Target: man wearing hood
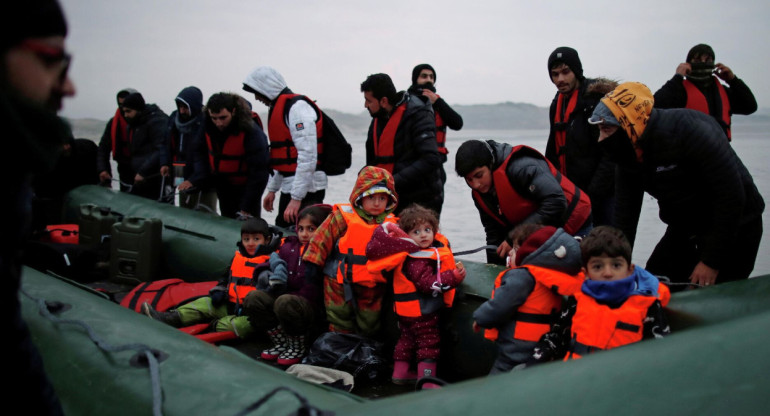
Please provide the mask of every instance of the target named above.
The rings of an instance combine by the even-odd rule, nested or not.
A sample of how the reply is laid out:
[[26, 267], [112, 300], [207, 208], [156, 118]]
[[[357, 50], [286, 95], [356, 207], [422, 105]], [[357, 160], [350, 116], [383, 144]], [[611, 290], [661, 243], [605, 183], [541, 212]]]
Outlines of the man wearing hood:
[[551, 104], [549, 116], [550, 130], [545, 153], [546, 158], [564, 175], [590, 196], [594, 225], [610, 224], [612, 218], [615, 166], [604, 152], [599, 148], [597, 140], [599, 132], [597, 127], [586, 122], [601, 98], [617, 86], [616, 82], [603, 78], [585, 79], [581, 62], [577, 51], [568, 47], [559, 47], [552, 52], [548, 59], [548, 69], [551, 81], [557, 87], [557, 92]]
[[[160, 150], [160, 174], [169, 178], [181, 193], [180, 198], [180, 206], [193, 209], [199, 204], [206, 206], [213, 212], [216, 208], [216, 194], [206, 181], [207, 175], [205, 163], [207, 157], [205, 145], [201, 141], [201, 131], [204, 119], [202, 91], [194, 86], [190, 86], [181, 90], [175, 100], [176, 110], [170, 114], [166, 140]], [[184, 193], [193, 189], [197, 190], [196, 195]]]
[[[122, 105], [122, 110], [127, 126], [125, 137], [127, 141], [121, 147], [120, 154], [125, 158], [123, 162], [124, 170], [120, 170], [120, 160], [118, 158], [121, 186], [129, 185], [127, 191], [132, 194], [158, 201], [162, 193], [161, 185], [162, 181], [159, 174], [160, 164], [160, 149], [163, 145], [168, 121], [168, 117], [156, 104], [146, 104], [142, 95], [138, 91], [126, 95]], [[100, 178], [103, 182], [111, 180], [111, 170], [108, 165], [100, 173]]]
[[750, 174], [729, 144], [722, 128], [713, 118], [701, 112], [685, 109], [653, 109], [653, 95], [644, 84], [629, 82], [620, 85], [600, 101], [589, 121], [600, 125], [599, 143], [618, 163], [616, 206], [614, 212], [614, 225], [621, 229], [633, 244], [641, 208], [643, 195], [645, 191], [658, 200], [660, 219], [669, 226], [649, 259], [646, 268], [651, 273], [671, 278], [675, 282], [688, 282], [698, 286], [748, 278], [753, 268], [762, 234], [762, 213], [765, 205]]
[[436, 93], [435, 85], [437, 78], [435, 70], [430, 64], [419, 64], [413, 68], [412, 75], [412, 84], [408, 90], [410, 94], [426, 97], [430, 101], [434, 111], [436, 128], [436, 139], [442, 163], [440, 170], [442, 184], [446, 184], [446, 174], [443, 165], [447, 160], [448, 149], [446, 147], [446, 136], [447, 128], [454, 130], [460, 130], [463, 125], [463, 118], [447, 104], [445, 100]]
[[486, 243], [498, 247], [487, 251], [487, 263], [504, 264], [511, 247], [511, 232], [520, 224], [534, 223], [564, 228], [568, 234], [581, 236], [587, 234], [592, 227], [590, 198], [563, 175], [537, 150], [521, 145], [513, 147], [507, 144], [493, 141], [468, 140], [459, 147], [456, 156], [455, 169], [472, 190], [472, 195], [486, 234]]
[[[116, 161], [117, 165], [119, 178], [123, 183], [128, 184], [132, 183], [134, 176], [130, 166], [129, 140], [127, 134], [128, 124], [123, 114], [123, 104], [127, 95], [137, 92], [134, 88], [126, 88], [119, 91], [116, 96], [117, 108], [113, 117], [108, 121], [98, 146], [97, 161], [97, 167], [102, 185], [111, 187], [111, 182], [112, 177], [111, 173], [110, 156]], [[120, 191], [128, 191], [128, 185], [120, 184]]]
[[275, 225], [287, 227], [295, 223], [297, 214], [305, 206], [322, 203], [327, 185], [327, 175], [317, 168], [322, 149], [319, 143], [319, 137], [322, 130], [322, 112], [311, 99], [303, 95], [292, 93], [281, 75], [273, 67], [257, 67], [243, 82], [243, 89], [254, 94], [256, 99], [269, 107], [268, 124], [268, 134], [270, 141], [270, 162], [273, 172], [267, 186], [268, 192], [263, 201], [263, 209], [272, 213], [275, 197], [275, 193], [280, 190], [281, 194]]
[[715, 55], [713, 50], [709, 45], [699, 44], [691, 48], [687, 55], [685, 62], [678, 65], [675, 75], [668, 81], [654, 94], [655, 106], [659, 108], [689, 108], [711, 115], [720, 125], [727, 135], [728, 140], [731, 140], [731, 114], [737, 114], [749, 115], [757, 110], [757, 103], [753, 94], [749, 88], [741, 79], [737, 78], [731, 69], [722, 63], [715, 63]]
[[377, 166], [387, 170], [393, 175], [400, 202], [395, 215], [414, 202], [440, 213], [444, 197], [441, 175], [442, 161], [436, 141], [436, 133], [435, 118], [432, 106], [427, 97], [414, 95], [408, 92], [397, 92], [391, 78], [386, 74], [371, 74], [361, 85], [361, 91], [364, 95], [365, 105], [373, 119], [368, 131], [366, 143], [366, 165]]
[[63, 411], [52, 385], [45, 373], [42, 357], [33, 343], [29, 329], [22, 317], [19, 290], [21, 285], [23, 249], [30, 230], [32, 190], [30, 184], [33, 175], [50, 170], [56, 163], [65, 140], [71, 133], [65, 122], [55, 115], [61, 107], [63, 98], [74, 95], [76, 89], [68, 76], [70, 57], [65, 48], [67, 24], [59, 4], [53, 0], [32, 0], [15, 4], [0, 15], [0, 119], [3, 126], [3, 150], [0, 154], [4, 191], [1, 215], [3, 237], [0, 243], [0, 278], [4, 325], [4, 349], [8, 355], [3, 365], [3, 372], [11, 380], [2, 390], [7, 403], [13, 401], [19, 405], [22, 412], [37, 415], [62, 415]]

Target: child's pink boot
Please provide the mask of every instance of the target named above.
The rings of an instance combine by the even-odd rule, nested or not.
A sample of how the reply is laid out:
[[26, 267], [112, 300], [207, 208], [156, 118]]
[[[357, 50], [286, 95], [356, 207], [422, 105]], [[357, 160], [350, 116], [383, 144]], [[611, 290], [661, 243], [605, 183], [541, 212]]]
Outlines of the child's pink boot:
[[[417, 373], [420, 379], [424, 377], [437, 377], [436, 368], [437, 370], [437, 365], [436, 361], [432, 360], [425, 360], [418, 363], [418, 368]], [[433, 383], [427, 382], [422, 385], [422, 389], [436, 389], [441, 387], [440, 385]]]
[[395, 361], [394, 366], [392, 377], [392, 382], [398, 385], [402, 385], [414, 383], [417, 379], [417, 375], [414, 371], [410, 371], [410, 366], [408, 361]]

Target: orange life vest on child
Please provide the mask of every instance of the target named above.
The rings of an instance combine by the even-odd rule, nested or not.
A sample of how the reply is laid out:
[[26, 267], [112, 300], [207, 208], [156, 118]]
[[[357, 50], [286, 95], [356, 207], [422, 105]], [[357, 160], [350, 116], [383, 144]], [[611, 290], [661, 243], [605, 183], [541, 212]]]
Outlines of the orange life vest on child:
[[236, 135], [231, 135], [226, 139], [220, 153], [215, 150], [210, 136], [207, 132], [205, 135], [209, 153], [209, 161], [212, 174], [225, 176], [232, 185], [244, 185], [247, 181], [247, 167], [245, 159], [244, 132], [241, 132]]
[[245, 296], [250, 292], [256, 289], [257, 280], [256, 282], [255, 270], [259, 267], [264, 267], [269, 260], [270, 255], [261, 255], [253, 257], [246, 257], [237, 249], [230, 268], [230, 274], [228, 282], [228, 298], [231, 303], [237, 304], [241, 304]]
[[506, 170], [514, 155], [522, 153], [542, 159], [547, 163], [551, 173], [560, 184], [567, 202], [567, 209], [564, 215], [564, 224], [562, 228], [569, 234], [574, 235], [585, 223], [591, 213], [591, 204], [588, 195], [584, 193], [537, 151], [527, 146], [521, 145], [513, 147], [511, 152], [502, 164], [492, 172], [494, 185], [500, 209], [497, 213], [485, 204], [479, 192], [472, 191], [473, 198], [488, 215], [505, 227], [510, 228], [520, 223], [538, 209], [536, 203], [522, 196], [516, 191], [508, 178]]
[[585, 294], [579, 289], [574, 295], [577, 301], [577, 308], [572, 319], [571, 334], [572, 340], [570, 350], [564, 360], [577, 359], [593, 351], [610, 349], [640, 341], [643, 336], [643, 324], [649, 308], [654, 302], [659, 300], [663, 306], [667, 305], [670, 298], [670, 292], [667, 286], [659, 282], [658, 291], [658, 297], [638, 295], [632, 295], [619, 307], [614, 309], [599, 303], [592, 297]]
[[[582, 272], [576, 276], [537, 266], [526, 265], [520, 267], [528, 270], [535, 280], [535, 286], [523, 304], [519, 306], [512, 319], [516, 321], [513, 338], [526, 341], [537, 342], [541, 336], [549, 331], [557, 313], [561, 310], [561, 299], [560, 295], [567, 296], [579, 291], [584, 279]], [[496, 328], [491, 329], [485, 329], [484, 337], [493, 341], [499, 336]], [[499, 274], [495, 281], [495, 289], [501, 286], [503, 276], [511, 269], [506, 269]], [[494, 298], [494, 289], [491, 297]]]
[[374, 165], [381, 168], [385, 169], [392, 174], [394, 169], [395, 159], [394, 148], [395, 136], [406, 109], [406, 101], [404, 103], [396, 107], [391, 114], [381, 135], [378, 135], [378, 118], [374, 118], [372, 131], [373, 135]]
[[[690, 81], [684, 79], [682, 83], [685, 89], [687, 97], [685, 108], [692, 109], [711, 115], [706, 98], [702, 92]], [[730, 103], [725, 89], [717, 77], [712, 75], [714, 84], [718, 90], [720, 99], [721, 114], [715, 116], [725, 130], [729, 141], [731, 138], [731, 126]]]
[[[336, 266], [336, 279], [339, 284], [360, 284], [365, 286], [372, 287], [377, 284], [388, 281], [380, 272], [370, 272], [367, 267], [366, 247], [379, 223], [368, 224], [358, 215], [350, 204], [335, 204], [333, 210], [338, 210], [342, 215], [347, 225], [345, 233], [337, 242], [337, 257], [333, 260], [338, 262]], [[398, 219], [390, 213], [383, 221], [395, 223]]]
[[418, 259], [429, 259], [437, 262], [437, 283], [441, 273], [455, 269], [456, 265], [447, 238], [441, 234], [437, 233], [434, 238], [440, 243], [440, 247], [431, 247], [412, 253], [401, 252], [378, 260], [369, 261], [367, 265], [369, 271], [394, 271], [393, 283], [394, 303], [394, 310], [397, 315], [404, 317], [417, 317], [436, 312], [445, 306], [452, 307], [456, 289], [452, 288], [438, 296], [438, 294], [418, 292], [416, 286], [403, 272], [404, 263], [407, 257]]
[[321, 139], [323, 136], [323, 119], [322, 112], [318, 108], [314, 102], [305, 96], [298, 94], [281, 94], [277, 98], [274, 104], [271, 108], [268, 120], [268, 133], [270, 141], [270, 159], [271, 167], [286, 176], [292, 176], [296, 172], [297, 164], [297, 150], [293, 142], [290, 130], [285, 121], [286, 104], [291, 100], [292, 103], [299, 99], [304, 100], [310, 104], [315, 110], [317, 115], [317, 119], [315, 124], [317, 141], [317, 162], [316, 167], [320, 164], [323, 147]]

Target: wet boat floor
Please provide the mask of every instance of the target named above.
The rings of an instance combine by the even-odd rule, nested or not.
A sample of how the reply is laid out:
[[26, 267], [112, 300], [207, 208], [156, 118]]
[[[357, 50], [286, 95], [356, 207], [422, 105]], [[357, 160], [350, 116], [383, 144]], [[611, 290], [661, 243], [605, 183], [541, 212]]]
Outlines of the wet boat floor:
[[[415, 384], [399, 385], [392, 383], [389, 377], [383, 380], [359, 382], [357, 379], [351, 393], [370, 399], [374, 399], [407, 393], [415, 391]], [[260, 356], [262, 351], [272, 346], [269, 340], [266, 336], [262, 336], [246, 340], [236, 339], [223, 342], [219, 345], [226, 345], [235, 349], [247, 356], [261, 362], [286, 371], [286, 366], [279, 365], [274, 361], [263, 360]], [[97, 281], [85, 284], [85, 285], [97, 291], [106, 295], [112, 300], [119, 303], [137, 284], [124, 284], [107, 281]]]

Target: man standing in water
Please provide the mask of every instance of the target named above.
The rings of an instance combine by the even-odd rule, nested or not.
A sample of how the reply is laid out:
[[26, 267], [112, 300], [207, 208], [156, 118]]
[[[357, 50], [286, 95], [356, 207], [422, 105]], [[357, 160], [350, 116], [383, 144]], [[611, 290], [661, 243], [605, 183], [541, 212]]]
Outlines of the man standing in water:
[[4, 396], [23, 407], [25, 413], [40, 415], [63, 415], [61, 405], [44, 370], [41, 356], [32, 342], [28, 328], [21, 315], [19, 295], [22, 249], [29, 232], [31, 195], [30, 182], [33, 174], [51, 169], [56, 162], [65, 139], [71, 134], [68, 127], [55, 113], [62, 107], [62, 99], [75, 93], [74, 85], [67, 76], [71, 56], [65, 51], [66, 22], [59, 4], [53, 0], [32, 0], [15, 4], [0, 15], [0, 56], [0, 122], [4, 127], [4, 149], [0, 154], [5, 197], [0, 216], [2, 223], [3, 237], [0, 246], [0, 276], [3, 311], [2, 316], [7, 318], [4, 335], [6, 350], [10, 352], [3, 371], [11, 379], [3, 389]]
[[[654, 94], [655, 106], [659, 108], [688, 108], [700, 111], [715, 118], [727, 135], [728, 140], [731, 140], [731, 114], [737, 114], [749, 115], [757, 110], [757, 102], [748, 86], [734, 74], [731, 69], [722, 63], [715, 63], [715, 55], [713, 49], [707, 44], [697, 44], [689, 51], [685, 62], [678, 65], [675, 75], [668, 81]], [[722, 81], [728, 84], [723, 86]]]
[[727, 141], [724, 132], [713, 118], [701, 112], [685, 109], [653, 109], [653, 95], [644, 84], [628, 82], [618, 86], [597, 105], [590, 122], [600, 125], [599, 144], [614, 158], [618, 165], [615, 223], [634, 244], [644, 191], [658, 200], [660, 218], [668, 227], [644, 268], [655, 275], [667, 276], [674, 282], [706, 286], [729, 281], [748, 278], [753, 269], [762, 235], [762, 215], [765, 205], [750, 174]]
[[436, 139], [442, 163], [440, 171], [441, 175], [442, 185], [446, 183], [446, 174], [443, 165], [447, 160], [448, 149], [446, 147], [446, 137], [447, 127], [453, 130], [460, 130], [463, 125], [463, 118], [449, 106], [444, 99], [437, 95], [435, 85], [437, 76], [434, 68], [428, 64], [420, 64], [415, 66], [412, 72], [412, 86], [407, 90], [410, 94], [427, 97], [433, 107], [435, 116], [436, 132]]
[[413, 95], [405, 91], [397, 92], [388, 74], [371, 74], [361, 85], [361, 91], [364, 95], [365, 105], [373, 119], [368, 132], [366, 143], [366, 164], [383, 168], [391, 172], [395, 180], [395, 186], [399, 201], [395, 214], [415, 202], [440, 213], [443, 202], [443, 184], [441, 178], [441, 158], [435, 138], [435, 119], [430, 101], [425, 97]]
[[587, 121], [596, 105], [602, 97], [617, 86], [616, 82], [601, 78], [595, 79], [586, 79], [583, 74], [582, 64], [577, 51], [568, 47], [559, 47], [552, 52], [548, 59], [548, 68], [550, 79], [558, 90], [551, 104], [549, 116], [550, 129], [545, 156], [559, 171], [590, 196], [594, 226], [611, 224], [613, 206], [615, 165], [599, 147], [597, 141], [599, 130]]

